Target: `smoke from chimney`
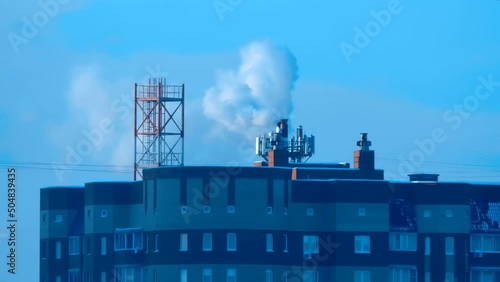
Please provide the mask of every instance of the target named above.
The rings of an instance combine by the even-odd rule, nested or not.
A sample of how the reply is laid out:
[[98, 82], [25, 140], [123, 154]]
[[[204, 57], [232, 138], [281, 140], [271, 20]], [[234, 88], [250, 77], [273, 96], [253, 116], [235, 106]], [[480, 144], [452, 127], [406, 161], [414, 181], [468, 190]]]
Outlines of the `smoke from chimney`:
[[229, 70], [218, 74], [216, 84], [206, 91], [203, 101], [204, 112], [205, 116], [216, 121], [224, 130], [237, 133], [249, 140], [255, 140], [256, 136], [269, 130], [274, 130], [278, 121], [283, 118], [288, 118], [293, 109], [291, 92], [298, 77], [296, 60], [293, 54], [286, 48], [279, 47], [268, 41], [251, 42], [240, 51], [241, 62], [238, 70]]

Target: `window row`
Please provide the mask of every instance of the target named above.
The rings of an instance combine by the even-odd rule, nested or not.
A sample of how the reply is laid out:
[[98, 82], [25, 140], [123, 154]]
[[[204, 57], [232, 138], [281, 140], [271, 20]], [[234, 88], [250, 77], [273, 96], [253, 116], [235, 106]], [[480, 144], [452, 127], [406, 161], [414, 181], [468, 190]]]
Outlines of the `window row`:
[[[143, 231], [131, 230], [125, 231], [116, 231], [114, 239], [114, 251], [134, 251], [143, 250]], [[500, 235], [478, 234], [473, 234], [470, 238], [470, 251], [477, 254], [488, 253], [500, 253]], [[389, 250], [394, 251], [417, 251], [417, 234], [413, 233], [389, 233]], [[87, 236], [83, 237], [77, 236], [68, 237], [68, 245], [69, 255], [90, 254], [90, 238]], [[319, 253], [320, 239], [318, 235], [303, 235], [303, 252], [304, 258], [312, 258], [314, 254]], [[371, 244], [369, 235], [356, 235], [354, 238], [354, 253], [367, 254], [371, 253]], [[226, 251], [237, 251], [237, 233], [226, 233]], [[202, 242], [202, 251], [212, 251], [213, 247], [212, 233], [203, 233]], [[445, 237], [445, 255], [455, 255], [455, 241], [454, 237]], [[275, 252], [275, 236], [269, 232], [265, 237], [265, 251], [270, 252]], [[185, 252], [189, 250], [189, 235], [186, 233], [181, 233], [179, 240], [179, 251]], [[100, 237], [100, 255], [107, 255], [107, 237]], [[431, 255], [431, 237], [425, 237], [424, 254]], [[288, 252], [288, 237], [286, 234], [281, 237], [283, 249], [282, 252]], [[159, 234], [154, 235], [153, 248], [154, 252], [159, 252]], [[61, 242], [57, 241], [55, 247], [56, 260], [61, 258]], [[47, 251], [45, 243], [41, 243], [41, 254], [42, 258], [46, 258]], [[149, 240], [146, 240], [146, 252], [150, 251]]]
[[[181, 214], [188, 214], [189, 212], [190, 207], [186, 206], [181, 206], [180, 209]], [[203, 213], [207, 214], [211, 213], [211, 206], [206, 205], [202, 207], [202, 209]], [[230, 214], [234, 214], [236, 211], [236, 207], [231, 205], [227, 207], [227, 213]], [[314, 216], [314, 209], [312, 208], [307, 208], [305, 212], [307, 216]], [[269, 206], [266, 208], [267, 214], [273, 214], [276, 212], [274, 208], [275, 207]], [[283, 210], [283, 214], [288, 215], [288, 208], [284, 206]], [[359, 209], [363, 211], [365, 210], [363, 209]], [[363, 217], [364, 215], [364, 211], [362, 215]], [[154, 213], [157, 214], [157, 212]]]
[[[159, 282], [159, 276], [156, 268], [149, 272], [146, 271], [139, 266], [127, 266], [125, 267], [118, 267], [113, 270], [110, 281], [106, 272], [101, 272], [100, 277], [100, 282], [137, 282], [148, 281]], [[316, 271], [305, 271], [298, 273], [290, 271], [276, 273], [275, 269], [266, 269], [264, 275], [264, 281], [268, 282], [295, 281], [299, 278], [304, 282], [317, 282], [320, 274]], [[391, 266], [389, 270], [390, 282], [417, 282], [417, 267], [410, 265], [401, 265], [399, 266]], [[481, 268], [475, 267], [471, 269], [471, 281], [478, 282], [491, 282], [500, 281], [500, 268]], [[68, 282], [91, 282], [91, 272], [83, 272], [78, 269], [68, 269]], [[370, 271], [364, 270], [354, 270], [354, 282], [370, 282], [372, 279]], [[213, 276], [213, 272], [211, 268], [203, 269], [200, 277], [202, 282], [222, 281], [220, 279], [215, 280]], [[237, 269], [226, 269], [226, 282], [237, 282]], [[183, 282], [188, 281], [188, 269], [180, 269], [179, 274], [178, 281]], [[455, 274], [452, 272], [445, 272], [445, 281], [455, 281]], [[431, 282], [431, 277], [430, 272], [424, 272], [424, 282]], [[57, 275], [54, 282], [62, 282], [62, 277]], [[189, 276], [193, 275], [198, 276], [200, 272], [194, 273], [190, 272]], [[46, 282], [45, 276], [42, 276], [41, 282]]]
[[[291, 271], [286, 271], [283, 273], [277, 273], [272, 269], [266, 269], [265, 274], [265, 282], [289, 282], [293, 281], [312, 282], [319, 282], [319, 273], [316, 271], [301, 271], [299, 274]], [[401, 265], [403, 266], [391, 266], [390, 270], [390, 282], [417, 282], [417, 267], [415, 266]], [[371, 272], [366, 270], [356, 270], [354, 273], [354, 282], [371, 282]], [[213, 271], [209, 268], [205, 268], [202, 273], [201, 282], [214, 282]], [[236, 269], [227, 269], [226, 276], [226, 282], [237, 282], [237, 273]], [[188, 269], [181, 269], [179, 277], [180, 282], [188, 282]], [[453, 273], [447, 273], [446, 277], [453, 276]], [[157, 274], [153, 280], [153, 282], [157, 282]]]
[[[453, 217], [453, 210], [449, 209], [442, 212], [442, 215], [446, 217]], [[63, 221], [63, 214], [56, 214], [54, 218], [54, 222], [59, 223]], [[432, 211], [426, 208], [423, 212], [423, 217], [428, 218], [432, 216]], [[108, 217], [108, 210], [102, 209], [98, 215], [103, 218]], [[366, 216], [366, 208], [358, 208], [358, 216]], [[232, 205], [227, 206], [227, 213], [235, 213], [236, 207]], [[305, 213], [309, 216], [314, 216], [314, 208], [307, 208]], [[211, 213], [211, 207], [206, 204], [202, 209], [204, 213]], [[187, 206], [181, 206], [180, 210], [182, 214], [187, 214], [189, 207]], [[275, 209], [271, 206], [267, 206], [267, 214], [273, 214]], [[288, 208], [284, 206], [283, 211], [284, 215], [288, 214]], [[91, 211], [89, 208], [87, 211], [87, 217], [91, 217]], [[46, 216], [45, 213], [42, 217], [42, 222], [46, 222]], [[467, 209], [465, 212], [465, 217], [468, 218], [469, 216], [469, 212]]]
[[[227, 233], [226, 238], [226, 251], [237, 251], [237, 233]], [[203, 241], [202, 245], [203, 251], [212, 251], [213, 245], [212, 233], [203, 233]], [[186, 233], [181, 233], [180, 236], [180, 244], [179, 251], [189, 251], [189, 235]], [[273, 234], [266, 234], [266, 252], [274, 252], [274, 238]], [[288, 252], [287, 241], [287, 235], [284, 235], [284, 239], [285, 247], [284, 252]], [[158, 235], [156, 235], [155, 240], [157, 242]], [[157, 244], [155, 242], [155, 247]]]
[[[138, 282], [147, 281], [158, 282], [160, 278], [156, 269], [154, 269], [150, 272], [145, 270], [140, 267], [129, 266], [127, 267], [118, 267], [114, 269], [111, 280], [106, 280], [109, 278], [106, 272], [101, 272], [100, 278], [100, 282]], [[275, 269], [266, 269], [263, 277], [265, 282], [289, 282], [298, 280], [304, 282], [319, 282], [319, 275], [318, 271], [302, 271], [299, 273], [288, 271], [276, 273]], [[206, 268], [202, 269], [201, 273], [197, 271], [193, 273], [184, 268], [179, 270], [177, 281], [182, 282], [187, 282], [188, 278], [193, 280], [192, 275], [199, 277], [201, 282], [212, 282], [216, 281], [237, 282], [238, 278], [237, 269], [233, 268], [226, 269], [224, 280], [214, 278], [214, 271], [210, 268]], [[418, 282], [417, 272], [417, 267], [410, 265], [400, 265], [398, 266], [391, 266], [389, 270], [389, 282]], [[480, 282], [490, 282], [499, 281], [500, 277], [500, 270], [497, 268], [493, 269], [471, 269], [471, 281]], [[68, 282], [87, 282], [91, 281], [90, 272], [84, 272], [83, 278], [79, 269], [70, 269], [68, 272]], [[354, 270], [354, 282], [372, 282], [371, 272], [367, 270]], [[445, 272], [445, 281], [455, 281], [455, 274], [452, 272]], [[431, 276], [429, 272], [424, 272], [424, 282], [430, 282]], [[61, 282], [61, 276], [56, 276], [55, 282]], [[170, 279], [168, 281], [176, 281]]]
[[[453, 211], [454, 210], [448, 209], [441, 213], [442, 216], [450, 218], [454, 216]], [[423, 209], [423, 216], [424, 218], [428, 218], [431, 217], [432, 213], [432, 210], [425, 209], [424, 211]], [[468, 210], [466, 210], [464, 216], [466, 218], [470, 217], [469, 216], [469, 214]]]
[[[135, 282], [150, 281], [157, 282], [159, 281], [158, 272], [155, 270], [152, 271], [152, 277], [148, 272], [143, 270], [139, 267], [119, 267], [114, 269], [111, 280], [107, 280], [107, 272], [101, 272], [100, 278], [100, 282], [107, 282], [111, 281], [116, 282]], [[279, 273], [280, 277], [277, 279], [274, 269], [266, 269], [264, 276], [265, 282], [295, 281], [296, 278], [292, 278], [291, 272], [287, 270], [284, 274]], [[84, 282], [91, 282], [90, 272], [85, 272], [83, 277], [82, 277], [79, 269], [70, 269], [68, 272], [68, 282], [80, 282], [82, 278]], [[213, 272], [211, 268], [203, 268], [200, 279], [196, 281], [207, 282], [220, 281], [220, 279], [215, 280], [213, 276]], [[318, 282], [318, 273], [315, 271], [304, 271], [301, 276], [301, 282]], [[222, 281], [233, 282], [237, 282], [237, 270], [232, 268], [226, 270], [225, 280]], [[179, 269], [179, 282], [187, 282], [190, 275], [187, 269]], [[61, 282], [61, 276], [55, 276], [55, 282]]]
[[[213, 278], [213, 274], [212, 269], [208, 268], [204, 268], [202, 274], [202, 282], [210, 282], [214, 281]], [[236, 269], [227, 269], [226, 272], [226, 281], [229, 282], [236, 282], [237, 280], [237, 273]], [[181, 269], [180, 272], [180, 282], [187, 282], [188, 280], [188, 270], [186, 269]], [[155, 280], [154, 282], [159, 282]]]
[[[274, 277], [277, 275], [273, 269], [266, 269], [264, 276], [265, 282], [287, 282], [296, 281], [299, 277], [301, 282], [319, 282], [318, 278], [319, 276], [317, 271], [303, 271], [297, 278], [297, 274], [292, 274], [291, 271], [286, 271], [283, 273], [278, 273], [279, 277]], [[205, 282], [222, 281], [213, 279], [213, 271], [209, 268], [204, 268], [202, 275], [202, 282]], [[226, 274], [226, 282], [237, 282], [237, 269], [227, 269]], [[181, 269], [180, 274], [180, 282], [188, 282], [188, 273], [187, 269]], [[158, 282], [156, 279], [152, 282]]]
[[[413, 233], [389, 233], [389, 251], [417, 251], [417, 234]], [[355, 236], [355, 253], [370, 253], [370, 236], [366, 235], [359, 236]], [[445, 255], [454, 255], [454, 237], [445, 237]], [[430, 242], [431, 242], [430, 237], [425, 237], [425, 255], [430, 255], [431, 251]]]
[[[59, 223], [63, 221], [63, 214], [56, 214], [54, 217], [54, 222]], [[428, 218], [432, 216], [432, 211], [427, 209], [423, 210], [423, 217]], [[108, 217], [108, 210], [102, 209], [99, 214], [100, 218], [104, 218]], [[453, 217], [453, 210], [447, 210], [442, 213], [443, 216], [448, 217]], [[366, 216], [366, 208], [358, 208], [358, 216]], [[234, 214], [236, 210], [235, 206], [227, 206], [227, 213]], [[314, 208], [307, 208], [305, 213], [309, 216], [314, 216]], [[181, 214], [187, 214], [189, 207], [187, 206], [181, 206]], [[211, 207], [209, 206], [203, 206], [203, 213], [211, 213]], [[267, 209], [267, 214], [274, 214], [274, 208], [270, 205]], [[288, 208], [284, 206], [283, 212], [286, 216], [288, 213]], [[89, 208], [87, 211], [87, 217], [91, 217], [91, 211]], [[46, 222], [46, 216], [45, 213], [42, 217], [42, 222]], [[469, 212], [467, 209], [464, 216], [467, 218], [469, 217]]]
[[[54, 222], [57, 223], [62, 223], [63, 221], [63, 215], [61, 214], [55, 214], [54, 217]], [[104, 218], [108, 217], [108, 210], [104, 209], [101, 209], [99, 213], [100, 218]], [[47, 216], [46, 214], [42, 214], [42, 223], [48, 222], [47, 221]], [[91, 211], [89, 208], [87, 211], [87, 217], [90, 217], [91, 215]]]

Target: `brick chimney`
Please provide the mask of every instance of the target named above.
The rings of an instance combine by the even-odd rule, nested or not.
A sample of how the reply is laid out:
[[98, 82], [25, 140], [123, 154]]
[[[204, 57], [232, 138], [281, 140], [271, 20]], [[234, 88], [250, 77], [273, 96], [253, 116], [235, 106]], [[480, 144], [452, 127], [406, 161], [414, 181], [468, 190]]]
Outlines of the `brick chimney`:
[[360, 141], [357, 141], [357, 146], [359, 146], [358, 150], [354, 151], [354, 168], [371, 170], [375, 170], [375, 163], [374, 159], [375, 153], [374, 151], [369, 149], [371, 145], [371, 141], [367, 140], [367, 133], [361, 133]]
[[268, 150], [268, 166], [273, 167], [277, 166], [282, 167], [288, 167], [289, 165], [289, 156], [288, 151], [280, 149], [276, 149], [272, 150]]

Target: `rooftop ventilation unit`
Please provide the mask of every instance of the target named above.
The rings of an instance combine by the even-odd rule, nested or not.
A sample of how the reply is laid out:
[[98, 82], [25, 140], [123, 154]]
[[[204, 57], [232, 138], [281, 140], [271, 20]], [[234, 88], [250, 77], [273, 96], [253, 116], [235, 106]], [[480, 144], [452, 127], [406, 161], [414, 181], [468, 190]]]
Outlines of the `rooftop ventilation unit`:
[[411, 182], [437, 182], [438, 180], [439, 174], [426, 174], [423, 173], [419, 174], [410, 174], [408, 175]]

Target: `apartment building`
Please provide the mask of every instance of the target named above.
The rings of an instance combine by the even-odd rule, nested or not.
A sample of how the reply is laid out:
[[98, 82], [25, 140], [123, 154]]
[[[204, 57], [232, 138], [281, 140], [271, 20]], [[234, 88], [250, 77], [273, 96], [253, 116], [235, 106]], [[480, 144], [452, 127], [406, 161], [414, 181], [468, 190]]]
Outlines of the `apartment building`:
[[211, 167], [207, 166], [161, 167], [143, 170], [143, 181], [127, 182], [90, 182], [81, 187], [41, 188], [40, 282], [159, 282], [168, 281], [191, 282], [256, 282], [316, 282], [337, 281], [346, 282], [389, 281], [393, 282], [462, 281], [485, 282], [500, 281], [500, 184], [481, 184], [440, 182], [435, 174], [413, 174], [407, 182], [384, 181], [384, 171], [375, 168], [374, 153], [366, 145], [357, 143], [360, 147], [354, 154], [354, 168], [345, 163], [316, 164], [283, 162], [279, 152], [272, 152], [269, 161], [246, 167]]

